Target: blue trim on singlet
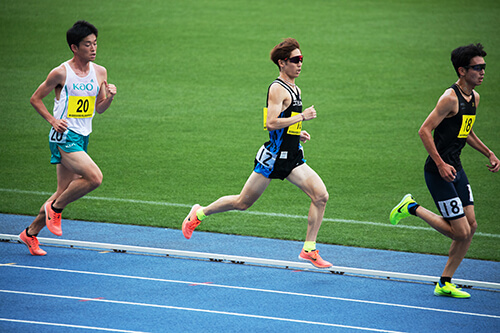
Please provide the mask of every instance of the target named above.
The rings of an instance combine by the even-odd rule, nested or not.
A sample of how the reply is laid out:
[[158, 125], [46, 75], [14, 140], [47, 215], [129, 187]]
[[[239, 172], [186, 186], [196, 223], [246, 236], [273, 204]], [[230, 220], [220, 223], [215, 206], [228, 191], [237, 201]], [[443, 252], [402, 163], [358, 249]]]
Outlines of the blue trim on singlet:
[[[266, 148], [270, 150], [272, 153], [276, 154], [280, 150], [282, 142], [283, 142], [283, 136], [285, 128], [281, 129], [272, 131], [269, 132], [270, 138], [270, 144]], [[280, 118], [284, 117], [284, 113], [280, 113]]]
[[64, 88], [66, 96], [65, 105], [63, 112], [62, 111], [60, 119], [64, 119], [63, 118], [68, 109], [69, 98], [68, 93], [68, 88], [66, 84], [65, 83]]

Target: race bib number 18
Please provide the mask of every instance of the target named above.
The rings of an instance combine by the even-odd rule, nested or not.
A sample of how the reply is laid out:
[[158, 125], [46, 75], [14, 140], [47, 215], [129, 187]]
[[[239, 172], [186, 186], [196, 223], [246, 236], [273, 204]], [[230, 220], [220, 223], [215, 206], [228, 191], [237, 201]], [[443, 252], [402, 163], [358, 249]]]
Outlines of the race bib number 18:
[[462, 123], [459, 134], [458, 133], [458, 138], [467, 138], [471, 130], [475, 120], [476, 115], [463, 115], [462, 122]]
[[68, 118], [92, 118], [95, 108], [95, 102], [96, 96], [69, 96], [68, 105]]
[[438, 204], [440, 211], [444, 218], [455, 218], [460, 215], [464, 214], [463, 206], [461, 200], [457, 197], [448, 200], [440, 201], [439, 200]]

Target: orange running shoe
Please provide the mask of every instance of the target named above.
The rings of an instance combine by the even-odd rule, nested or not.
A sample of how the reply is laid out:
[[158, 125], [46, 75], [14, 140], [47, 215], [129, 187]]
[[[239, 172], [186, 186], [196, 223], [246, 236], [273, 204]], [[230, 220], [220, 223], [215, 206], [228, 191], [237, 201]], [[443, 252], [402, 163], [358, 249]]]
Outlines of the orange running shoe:
[[57, 213], [52, 209], [51, 204], [50, 202], [47, 202], [44, 206], [46, 217], [45, 221], [48, 228], [52, 233], [58, 236], [62, 236], [61, 221], [61, 213]]
[[196, 211], [201, 208], [201, 206], [197, 204], [192, 207], [192, 208], [190, 212], [184, 220], [182, 226], [182, 230], [183, 234], [186, 239], [190, 239], [194, 230], [201, 222], [197, 217], [196, 215]]
[[327, 268], [332, 266], [333, 265], [329, 262], [324, 260], [320, 257], [319, 252], [318, 250], [314, 250], [309, 252], [306, 252], [303, 248], [299, 256], [299, 259], [302, 260], [311, 262], [315, 267], [320, 268]]
[[26, 228], [19, 236], [20, 241], [25, 244], [28, 248], [31, 254], [35, 256], [42, 256], [46, 254], [46, 251], [43, 250], [39, 248], [39, 242], [37, 238], [38, 237], [32, 236], [31, 237], [27, 235]]

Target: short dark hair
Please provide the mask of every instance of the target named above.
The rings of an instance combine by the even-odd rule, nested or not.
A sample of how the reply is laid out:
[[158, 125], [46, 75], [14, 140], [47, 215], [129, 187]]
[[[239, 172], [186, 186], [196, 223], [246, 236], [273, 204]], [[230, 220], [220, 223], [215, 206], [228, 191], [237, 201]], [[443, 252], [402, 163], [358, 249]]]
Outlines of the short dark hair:
[[298, 49], [300, 49], [299, 43], [293, 38], [286, 38], [272, 49], [270, 55], [271, 60], [279, 67], [278, 59], [279, 60], [283, 60], [289, 58], [293, 50]]
[[98, 30], [95, 26], [88, 22], [83, 20], [79, 20], [67, 31], [66, 38], [67, 36], [67, 42], [70, 48], [74, 44], [78, 46], [81, 41], [86, 37], [92, 34], [94, 34], [97, 38], [98, 34]]
[[477, 56], [484, 57], [488, 54], [483, 50], [483, 46], [480, 42], [476, 44], [470, 44], [466, 46], [462, 46], [455, 49], [451, 52], [451, 60], [457, 74], [460, 78], [459, 70], [458, 72], [459, 67], [466, 67], [470, 65], [471, 59]]

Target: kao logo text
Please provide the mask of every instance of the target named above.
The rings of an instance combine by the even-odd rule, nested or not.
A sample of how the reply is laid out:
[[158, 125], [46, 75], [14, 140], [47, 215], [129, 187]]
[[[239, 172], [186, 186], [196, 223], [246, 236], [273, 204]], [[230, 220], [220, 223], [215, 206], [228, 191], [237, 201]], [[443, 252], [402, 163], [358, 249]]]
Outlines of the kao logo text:
[[93, 84], [91, 83], [86, 83], [88, 84], [82, 83], [78, 83], [80, 84], [74, 83], [73, 84], [73, 90], [82, 91], [92, 91], [93, 89]]

